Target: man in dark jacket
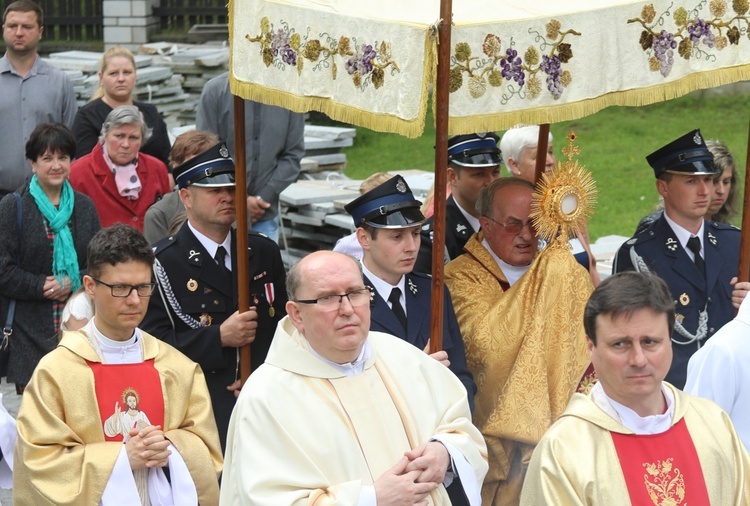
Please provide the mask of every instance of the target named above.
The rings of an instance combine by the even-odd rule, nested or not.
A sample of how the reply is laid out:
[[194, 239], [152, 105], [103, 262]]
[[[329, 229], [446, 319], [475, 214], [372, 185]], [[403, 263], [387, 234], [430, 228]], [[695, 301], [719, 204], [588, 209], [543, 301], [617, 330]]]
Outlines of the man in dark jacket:
[[[223, 449], [228, 425], [239, 387], [239, 348], [252, 342], [252, 368], [259, 366], [265, 359], [277, 323], [284, 316], [287, 299], [285, 288], [285, 274], [278, 246], [265, 236], [253, 232], [249, 234], [247, 257], [236, 252], [236, 232], [231, 228], [236, 216], [235, 199], [234, 164], [224, 143], [220, 143], [176, 167], [173, 172], [188, 219], [177, 233], [156, 243], [154, 273], [159, 290], [153, 297], [142, 327], [152, 334], [176, 347], [201, 366], [206, 376]], [[236, 271], [238, 261], [249, 261], [251, 307], [247, 312], [238, 313]]]

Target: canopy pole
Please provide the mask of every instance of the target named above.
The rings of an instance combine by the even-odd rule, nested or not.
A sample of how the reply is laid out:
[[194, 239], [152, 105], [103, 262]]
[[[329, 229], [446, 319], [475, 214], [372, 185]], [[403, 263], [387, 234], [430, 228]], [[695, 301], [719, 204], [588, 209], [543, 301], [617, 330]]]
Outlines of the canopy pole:
[[438, 28], [438, 58], [434, 99], [435, 103], [436, 141], [435, 145], [433, 238], [432, 259], [432, 293], [431, 308], [430, 353], [434, 353], [443, 349], [442, 343], [443, 339], [444, 287], [444, 262], [446, 211], [446, 191], [448, 156], [447, 152], [448, 138], [449, 89], [452, 15], [452, 0], [441, 0], [440, 9], [440, 20]]
[[[237, 269], [238, 309], [241, 313], [249, 310], [249, 294], [248, 237], [247, 196], [246, 168], [245, 117], [244, 99], [235, 95], [233, 99], [235, 150], [235, 177], [236, 185], [235, 189], [236, 217], [236, 249], [235, 254]], [[251, 371], [251, 344], [240, 347], [240, 378], [243, 385], [250, 375]]]
[[549, 124], [541, 124], [539, 130], [539, 135], [538, 139], [534, 182], [537, 183], [540, 181], [542, 175], [545, 171], [546, 163], [546, 153], [547, 155], [550, 126]]
[[744, 193], [742, 222], [739, 260], [738, 273], [738, 281], [748, 281], [750, 274], [750, 182], [747, 175], [750, 174], [750, 126], [748, 133], [748, 141], [746, 159], [745, 184]]

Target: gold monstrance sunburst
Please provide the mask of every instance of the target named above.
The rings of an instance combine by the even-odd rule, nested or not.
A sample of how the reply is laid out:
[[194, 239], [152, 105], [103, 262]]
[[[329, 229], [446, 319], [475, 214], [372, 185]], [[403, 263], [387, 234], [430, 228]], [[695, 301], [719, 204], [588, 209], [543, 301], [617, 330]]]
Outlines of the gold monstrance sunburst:
[[574, 144], [577, 136], [572, 130], [567, 137], [568, 145], [562, 151], [567, 158], [565, 163], [559, 162], [551, 174], [544, 173], [533, 195], [531, 219], [539, 237], [548, 242], [550, 247], [563, 245], [569, 248], [569, 241], [586, 223], [592, 214], [598, 192], [591, 174], [573, 158], [580, 153], [580, 148]]

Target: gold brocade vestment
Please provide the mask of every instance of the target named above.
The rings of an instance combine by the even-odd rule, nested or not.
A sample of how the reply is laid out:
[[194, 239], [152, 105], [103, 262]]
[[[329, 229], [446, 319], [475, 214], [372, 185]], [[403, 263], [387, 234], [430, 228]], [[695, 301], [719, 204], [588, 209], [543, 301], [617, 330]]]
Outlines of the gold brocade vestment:
[[[25, 392], [18, 418], [18, 437], [15, 452], [15, 462], [24, 463], [15, 469], [13, 489], [15, 503], [21, 505], [98, 505], [100, 501], [123, 443], [105, 440], [95, 389], [93, 373], [87, 362], [100, 362], [100, 359], [82, 332], [65, 332], [60, 344], [40, 361]], [[223, 464], [217, 431], [207, 387], [200, 367], [173, 348], [142, 331], [144, 360], [154, 359], [154, 367], [159, 373], [164, 400], [164, 435], [175, 447], [186, 464], [202, 505], [216, 505], [219, 497], [218, 477]]]
[[539, 254], [525, 274], [506, 292], [499, 283], [508, 282], [491, 254], [482, 244], [484, 236], [480, 230], [465, 245], [466, 252], [445, 267], [446, 282], [449, 288], [465, 345], [467, 364], [477, 384], [473, 422], [480, 429], [487, 443], [490, 467], [482, 489], [483, 505], [518, 504], [523, 477], [534, 447], [545, 432], [565, 408], [589, 362], [582, 320], [584, 307], [593, 289], [588, 273], [576, 261], [565, 245], [549, 246]]
[[[613, 441], [612, 433], [634, 434], [595, 403], [591, 395], [575, 394], [563, 414], [542, 439], [533, 454], [523, 487], [521, 505], [620, 506], [631, 506], [630, 496]], [[711, 401], [686, 394], [669, 384], [665, 383], [675, 397], [673, 425], [683, 420], [695, 447], [711, 506], [737, 506], [750, 504], [750, 459], [727, 414]], [[678, 466], [663, 465], [671, 459], [663, 458], [660, 466], [653, 462], [643, 462], [643, 486], [653, 489], [653, 504], [681, 506], [696, 506], [695, 498], [684, 497], [684, 501], [670, 497], [670, 487], [680, 479]]]

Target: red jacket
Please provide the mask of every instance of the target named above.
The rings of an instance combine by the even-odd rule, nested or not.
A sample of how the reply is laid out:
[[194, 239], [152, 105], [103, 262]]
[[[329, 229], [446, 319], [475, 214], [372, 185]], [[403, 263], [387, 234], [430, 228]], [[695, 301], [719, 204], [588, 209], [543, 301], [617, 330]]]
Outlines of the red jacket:
[[69, 181], [74, 189], [89, 196], [93, 201], [98, 213], [102, 228], [117, 223], [125, 223], [143, 232], [143, 222], [146, 211], [155, 202], [171, 190], [165, 165], [156, 158], [142, 153], [138, 154], [137, 172], [142, 187], [137, 200], [129, 200], [119, 195], [112, 172], [105, 162], [101, 144], [97, 143], [90, 154], [74, 161], [71, 165]]

